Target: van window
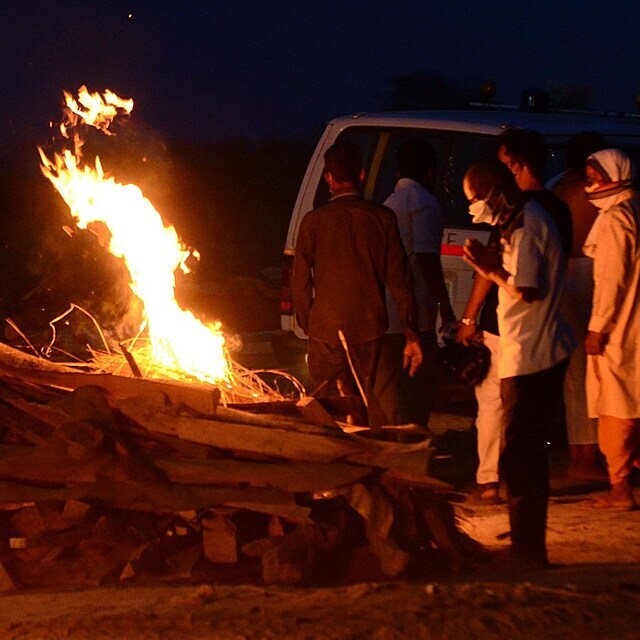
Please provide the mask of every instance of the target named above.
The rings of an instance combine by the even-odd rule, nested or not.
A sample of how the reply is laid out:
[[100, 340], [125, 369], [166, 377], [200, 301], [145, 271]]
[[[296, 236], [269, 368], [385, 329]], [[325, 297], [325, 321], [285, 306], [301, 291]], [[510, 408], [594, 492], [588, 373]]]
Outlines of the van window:
[[[363, 165], [367, 173], [367, 181], [369, 178], [369, 169], [376, 149], [378, 145], [379, 130], [371, 127], [350, 127], [344, 131], [337, 137], [336, 141], [346, 140], [355, 144], [359, 147], [363, 154]], [[316, 190], [314, 200], [314, 208], [321, 206], [329, 201], [329, 188], [321, 175]]]
[[[468, 214], [468, 205], [462, 189], [462, 178], [469, 165], [478, 158], [495, 153], [494, 146], [494, 137], [466, 134], [456, 132], [394, 127], [384, 128], [354, 126], [343, 130], [336, 140], [348, 140], [358, 145], [363, 152], [363, 160], [366, 173], [364, 192], [365, 198], [382, 203], [392, 193], [397, 178], [395, 157], [399, 144], [409, 139], [421, 139], [431, 144], [436, 151], [437, 161], [435, 195], [442, 204], [446, 226], [471, 226]], [[321, 178], [317, 186], [314, 201], [314, 207], [320, 206], [329, 200], [328, 188]]]
[[443, 159], [435, 195], [439, 200], [445, 213], [445, 226], [460, 227], [473, 227], [472, 223], [468, 213], [468, 202], [464, 194], [462, 183], [464, 175], [471, 164], [482, 157], [495, 156], [496, 150], [496, 138], [491, 136], [468, 134], [456, 132], [451, 132], [449, 146]]
[[[462, 179], [467, 169], [475, 160], [496, 154], [496, 136], [452, 131], [398, 127], [370, 127], [358, 125], [344, 129], [335, 140], [350, 140], [362, 150], [364, 167], [366, 171], [364, 194], [367, 199], [382, 203], [392, 193], [396, 180], [395, 158], [398, 147], [403, 141], [414, 138], [425, 140], [434, 147], [437, 157], [437, 164], [435, 194], [442, 206], [446, 227], [473, 228], [468, 212], [468, 203], [462, 190]], [[545, 182], [564, 171], [566, 154], [565, 141], [556, 139], [549, 141], [549, 152], [544, 176]], [[637, 159], [638, 151], [635, 141], [612, 136], [608, 141], [610, 145], [624, 149]], [[329, 190], [321, 176], [315, 190], [314, 207], [321, 206], [329, 200]]]

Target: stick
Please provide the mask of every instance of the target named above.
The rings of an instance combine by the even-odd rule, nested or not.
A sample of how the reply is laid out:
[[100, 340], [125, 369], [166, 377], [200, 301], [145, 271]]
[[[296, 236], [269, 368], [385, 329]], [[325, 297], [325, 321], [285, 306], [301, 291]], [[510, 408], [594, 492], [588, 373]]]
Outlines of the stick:
[[123, 342], [120, 342], [119, 345], [128, 364], [135, 378], [143, 378], [142, 374], [133, 356], [126, 347]]
[[365, 393], [357, 374], [353, 365], [349, 351], [348, 346], [346, 339], [342, 330], [338, 330], [338, 334], [341, 342], [346, 354], [350, 369], [360, 393], [364, 404], [366, 409], [368, 409], [368, 400]]

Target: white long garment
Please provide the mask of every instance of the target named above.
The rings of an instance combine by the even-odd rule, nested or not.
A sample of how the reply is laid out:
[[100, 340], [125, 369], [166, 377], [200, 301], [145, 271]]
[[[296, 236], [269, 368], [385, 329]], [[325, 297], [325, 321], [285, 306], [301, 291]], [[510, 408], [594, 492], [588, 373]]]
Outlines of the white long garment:
[[585, 243], [584, 253], [594, 259], [594, 296], [588, 330], [608, 334], [602, 356], [589, 356], [587, 372], [587, 399], [590, 418], [605, 415], [626, 419], [640, 419], [640, 193], [629, 189], [619, 194], [610, 208], [599, 214]]

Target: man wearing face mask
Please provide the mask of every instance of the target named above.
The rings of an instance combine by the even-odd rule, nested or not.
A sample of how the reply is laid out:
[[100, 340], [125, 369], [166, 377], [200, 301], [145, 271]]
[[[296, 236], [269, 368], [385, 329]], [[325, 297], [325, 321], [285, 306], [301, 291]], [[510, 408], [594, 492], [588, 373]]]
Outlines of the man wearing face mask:
[[585, 171], [587, 180], [586, 193], [599, 213], [585, 241], [583, 252], [593, 259], [594, 294], [585, 347], [588, 356], [587, 377], [587, 397], [589, 416], [598, 418], [598, 437], [600, 448], [606, 458], [611, 488], [608, 494], [587, 504], [595, 508], [630, 510], [636, 506], [630, 482], [631, 471], [640, 454], [640, 265], [640, 195], [634, 187], [634, 170], [629, 156], [618, 149], [605, 149], [589, 156]]
[[559, 307], [566, 262], [558, 229], [544, 209], [519, 190], [509, 169], [496, 158], [475, 162], [464, 175], [463, 188], [474, 216], [481, 216], [499, 227], [501, 250], [486, 246], [476, 240], [468, 240], [464, 248], [464, 259], [484, 278], [498, 286], [498, 315], [500, 355], [497, 365], [504, 419], [504, 447], [500, 456], [501, 475], [506, 485], [511, 533], [511, 553], [517, 560], [538, 566], [547, 564], [546, 524], [549, 489], [547, 446], [547, 432], [553, 417], [553, 408], [562, 396], [562, 384], [568, 358], [574, 346], [572, 332], [560, 316]]
[[[480, 341], [491, 351], [491, 361], [487, 376], [474, 388], [477, 404], [477, 412], [475, 423], [477, 434], [477, 448], [478, 464], [475, 475], [476, 485], [470, 499], [477, 504], [497, 504], [501, 502], [499, 478], [499, 460], [503, 430], [503, 414], [500, 393], [500, 381], [497, 374], [497, 363], [500, 356], [499, 333], [496, 309], [498, 304], [498, 287], [492, 282], [476, 273], [470, 296], [457, 329], [456, 340], [466, 345]], [[495, 217], [485, 200], [479, 200], [469, 205], [469, 213], [476, 224], [482, 223], [493, 224], [489, 239], [488, 246], [497, 251], [499, 246], [499, 229], [495, 224]]]

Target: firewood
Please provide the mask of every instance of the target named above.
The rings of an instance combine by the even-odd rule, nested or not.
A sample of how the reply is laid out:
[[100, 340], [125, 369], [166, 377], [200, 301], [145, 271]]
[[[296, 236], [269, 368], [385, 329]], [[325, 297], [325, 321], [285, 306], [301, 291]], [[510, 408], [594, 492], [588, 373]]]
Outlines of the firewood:
[[159, 456], [185, 458], [193, 460], [205, 460], [218, 458], [223, 454], [213, 447], [181, 439], [174, 436], [168, 436], [150, 431], [130, 421], [126, 426], [126, 430], [132, 443], [145, 452]]
[[393, 506], [389, 498], [375, 485], [366, 486], [362, 483], [356, 483], [343, 492], [349, 503], [362, 517], [365, 523], [365, 531], [370, 546], [378, 561], [383, 575], [390, 578], [397, 577], [406, 569], [410, 558], [408, 553], [400, 548], [391, 536], [391, 529], [394, 522]]
[[31, 370], [38, 371], [42, 370], [54, 372], [69, 372], [73, 370], [68, 367], [52, 362], [44, 358], [36, 357], [13, 348], [3, 343], [0, 343], [0, 367], [15, 368], [22, 370]]
[[277, 515], [279, 506], [294, 504], [293, 497], [289, 494], [280, 490], [267, 488], [235, 488], [179, 487], [181, 488], [150, 486], [145, 482], [116, 483], [108, 479], [94, 483], [56, 488], [35, 486], [0, 480], [0, 503], [33, 502], [44, 500], [62, 500], [101, 501], [120, 509], [148, 512], [174, 512], [208, 508], [214, 506], [228, 504], [260, 504], [266, 511], [272, 504]]
[[89, 511], [91, 507], [86, 503], [75, 500], [69, 500], [64, 503], [64, 506], [62, 516], [67, 522], [78, 522], [82, 521]]
[[311, 423], [323, 426], [338, 428], [336, 422], [325, 408], [321, 404], [317, 399], [308, 396], [300, 399], [296, 404], [297, 407], [304, 418]]
[[[297, 400], [287, 399], [266, 402], [250, 403], [231, 403], [227, 404], [226, 408], [250, 412], [253, 414], [267, 414], [291, 417], [295, 417], [298, 415]], [[343, 416], [358, 412], [362, 412], [363, 405], [362, 400], [359, 396], [339, 396], [317, 397], [313, 396], [329, 414], [333, 416]]]
[[428, 489], [416, 488], [410, 491], [412, 500], [421, 514], [432, 535], [435, 542], [439, 548], [448, 554], [454, 569], [459, 570], [467, 566], [481, 555], [482, 550], [480, 545], [456, 527], [451, 505], [441, 496]]
[[0, 560], [0, 593], [7, 593], [18, 590], [13, 580], [5, 568], [2, 562]]
[[186, 383], [134, 378], [107, 374], [81, 373], [63, 370], [39, 369], [35, 368], [25, 369], [7, 366], [0, 364], [0, 375], [8, 376], [23, 381], [70, 391], [86, 386], [98, 386], [106, 389], [114, 399], [125, 399], [157, 391], [164, 393], [174, 404], [183, 403], [201, 414], [213, 416], [220, 397], [220, 391], [215, 387], [210, 385]]
[[[153, 432], [159, 432], [242, 454], [249, 453], [266, 454], [274, 457], [300, 461], [331, 462], [342, 460], [385, 469], [395, 469], [418, 475], [426, 475], [429, 446], [428, 441], [410, 444], [385, 442], [377, 440], [339, 434], [335, 437], [281, 430], [244, 424], [185, 417], [158, 410], [158, 403], [150, 396], [134, 399], [117, 402], [118, 408], [131, 419]], [[329, 430], [332, 435], [336, 430]]]
[[44, 526], [41, 515], [35, 505], [16, 511], [9, 520], [9, 531], [13, 537], [30, 538], [35, 538], [43, 532]]
[[371, 472], [373, 468], [340, 463], [299, 463], [287, 462], [283, 463], [271, 462], [265, 463], [226, 459], [212, 460], [165, 459], [153, 457], [153, 463], [166, 474], [170, 481], [181, 484], [216, 485], [231, 486], [244, 484], [256, 487], [275, 487], [291, 492], [310, 492], [323, 491], [350, 484], [363, 478]]
[[23, 411], [15, 408], [9, 404], [0, 400], [0, 424], [32, 443], [44, 443], [52, 432], [52, 427], [48, 424], [31, 416]]
[[223, 514], [209, 513], [202, 518], [203, 548], [205, 558], [214, 563], [236, 563], [238, 560], [237, 549], [237, 529], [229, 517]]
[[259, 453], [293, 460], [322, 462], [335, 461], [361, 451], [364, 447], [346, 439], [328, 438], [318, 435], [260, 427], [244, 424], [192, 418], [158, 412], [154, 402], [150, 408], [144, 406], [141, 398], [116, 402], [117, 407], [127, 416], [150, 431], [171, 435], [219, 448], [241, 453]]
[[303, 416], [284, 416], [273, 413], [261, 413], [255, 414], [247, 410], [243, 410], [233, 409], [229, 407], [219, 406], [216, 412], [215, 419], [222, 422], [255, 426], [307, 434], [332, 436], [333, 437], [340, 437], [340, 433], [333, 428], [305, 422]]

